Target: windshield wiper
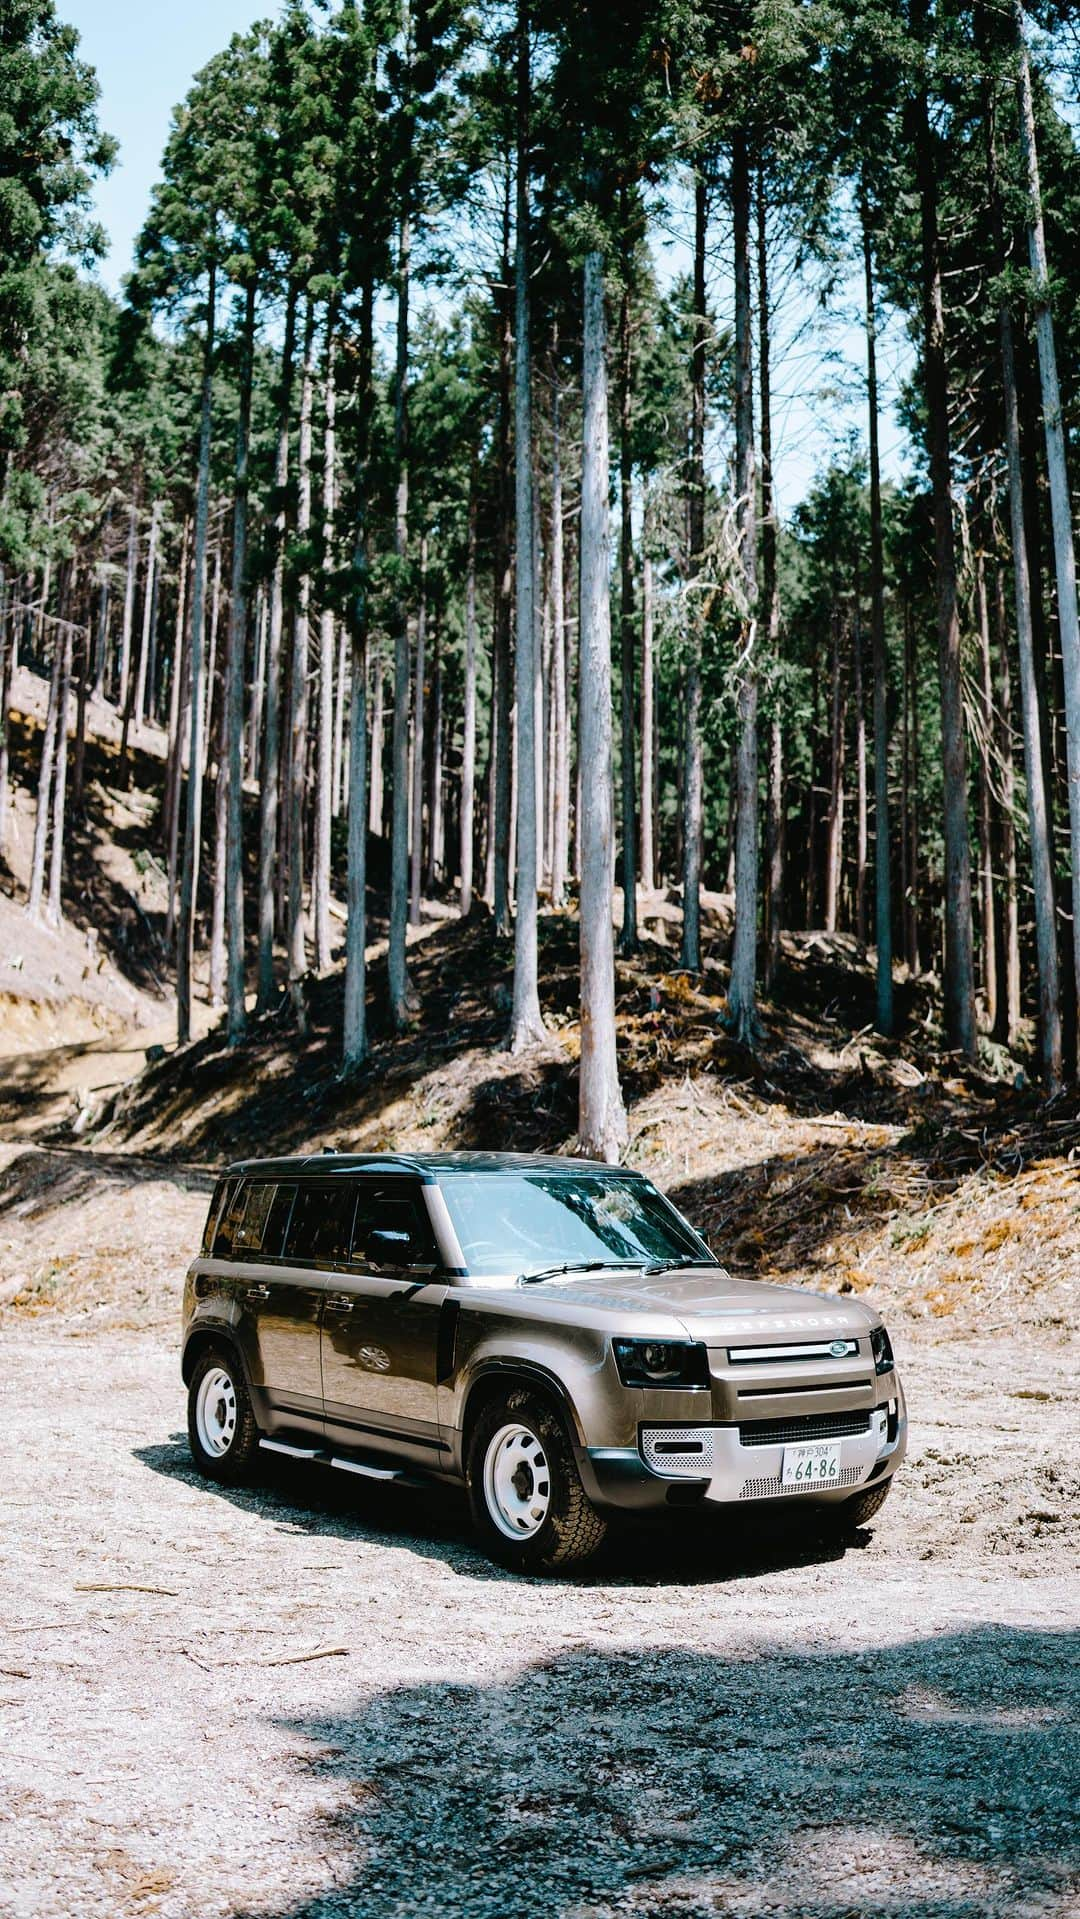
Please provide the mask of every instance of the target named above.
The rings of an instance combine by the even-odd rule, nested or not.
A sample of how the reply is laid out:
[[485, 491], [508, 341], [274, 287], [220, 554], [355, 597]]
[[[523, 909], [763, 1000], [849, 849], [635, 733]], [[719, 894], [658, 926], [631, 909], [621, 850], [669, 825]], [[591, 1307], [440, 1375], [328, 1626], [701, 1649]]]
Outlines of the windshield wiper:
[[572, 1273], [616, 1269], [637, 1268], [639, 1262], [595, 1259], [581, 1262], [568, 1262], [532, 1273], [525, 1273], [518, 1276], [518, 1283], [529, 1284]]
[[647, 1263], [641, 1269], [645, 1275], [656, 1275], [673, 1270], [697, 1268], [711, 1268], [720, 1264], [715, 1259], [669, 1258], [661, 1260], [654, 1260]]

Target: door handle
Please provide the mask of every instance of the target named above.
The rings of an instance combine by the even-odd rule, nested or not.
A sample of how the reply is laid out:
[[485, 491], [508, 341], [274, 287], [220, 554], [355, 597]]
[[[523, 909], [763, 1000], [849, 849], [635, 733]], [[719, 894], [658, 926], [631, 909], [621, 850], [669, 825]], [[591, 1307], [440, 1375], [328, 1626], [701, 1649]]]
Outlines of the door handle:
[[324, 1311], [328, 1313], [343, 1314], [350, 1313], [353, 1309], [355, 1302], [351, 1295], [327, 1295], [324, 1302]]
[[248, 1286], [245, 1290], [245, 1297], [250, 1301], [262, 1301], [270, 1298], [270, 1287], [264, 1283]]

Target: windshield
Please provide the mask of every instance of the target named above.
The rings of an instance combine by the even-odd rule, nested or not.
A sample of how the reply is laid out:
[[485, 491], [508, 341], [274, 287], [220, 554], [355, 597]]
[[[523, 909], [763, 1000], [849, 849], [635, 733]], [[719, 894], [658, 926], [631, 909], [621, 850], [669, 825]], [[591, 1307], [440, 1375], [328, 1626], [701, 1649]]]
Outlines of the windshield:
[[439, 1180], [469, 1273], [478, 1275], [527, 1274], [567, 1265], [572, 1267], [594, 1262], [639, 1264], [655, 1261], [714, 1262], [706, 1244], [647, 1180], [608, 1174], [567, 1174], [540, 1171], [516, 1173], [446, 1174]]

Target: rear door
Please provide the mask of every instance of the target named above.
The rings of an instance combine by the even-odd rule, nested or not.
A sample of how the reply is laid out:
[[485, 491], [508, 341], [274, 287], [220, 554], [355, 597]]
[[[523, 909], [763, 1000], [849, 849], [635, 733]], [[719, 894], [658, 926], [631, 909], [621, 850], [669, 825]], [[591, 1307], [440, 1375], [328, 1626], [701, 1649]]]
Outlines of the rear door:
[[[322, 1332], [322, 1369], [327, 1438], [330, 1443], [385, 1450], [431, 1464], [444, 1449], [439, 1433], [436, 1378], [440, 1314], [448, 1289], [445, 1279], [432, 1277], [441, 1269], [435, 1241], [419, 1182], [361, 1177], [348, 1266], [327, 1293]], [[375, 1240], [377, 1233], [399, 1235], [395, 1242]]]
[[288, 1427], [322, 1435], [322, 1406], [319, 1334], [324, 1275], [291, 1256], [293, 1225], [303, 1190], [297, 1181], [249, 1180], [234, 1200], [218, 1231], [227, 1237], [233, 1291], [238, 1311], [238, 1330], [252, 1383], [261, 1400], [264, 1421], [270, 1431]]

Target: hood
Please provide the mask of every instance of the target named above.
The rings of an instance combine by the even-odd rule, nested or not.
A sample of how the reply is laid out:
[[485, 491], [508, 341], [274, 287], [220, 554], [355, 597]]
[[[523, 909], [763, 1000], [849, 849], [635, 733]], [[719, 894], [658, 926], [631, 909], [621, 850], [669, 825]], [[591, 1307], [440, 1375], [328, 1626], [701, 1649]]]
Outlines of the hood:
[[631, 1271], [563, 1276], [528, 1289], [549, 1300], [554, 1297], [613, 1312], [632, 1311], [666, 1314], [680, 1321], [690, 1339], [723, 1344], [730, 1338], [767, 1338], [770, 1344], [796, 1343], [832, 1334], [863, 1335], [878, 1322], [878, 1315], [862, 1302], [759, 1281], [734, 1278], [722, 1268], [698, 1268], [679, 1269], [657, 1275]]

